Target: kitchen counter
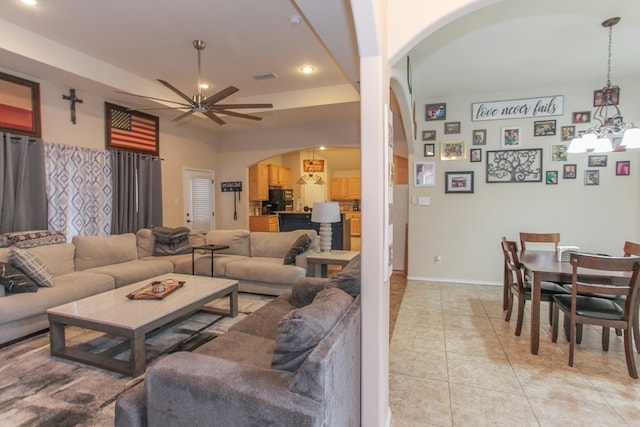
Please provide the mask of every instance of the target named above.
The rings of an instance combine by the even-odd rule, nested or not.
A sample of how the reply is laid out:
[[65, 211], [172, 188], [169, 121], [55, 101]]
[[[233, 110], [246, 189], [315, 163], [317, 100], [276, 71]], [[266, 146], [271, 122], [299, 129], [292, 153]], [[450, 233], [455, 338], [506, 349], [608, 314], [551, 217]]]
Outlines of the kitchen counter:
[[[311, 222], [311, 212], [298, 212], [287, 211], [283, 212], [277, 212], [278, 216], [279, 231], [290, 231], [300, 229], [313, 229], [319, 232], [320, 224]], [[350, 240], [351, 234], [351, 220], [346, 218], [345, 212], [340, 213], [341, 222], [332, 224], [332, 249], [341, 250], [350, 250], [351, 246]]]

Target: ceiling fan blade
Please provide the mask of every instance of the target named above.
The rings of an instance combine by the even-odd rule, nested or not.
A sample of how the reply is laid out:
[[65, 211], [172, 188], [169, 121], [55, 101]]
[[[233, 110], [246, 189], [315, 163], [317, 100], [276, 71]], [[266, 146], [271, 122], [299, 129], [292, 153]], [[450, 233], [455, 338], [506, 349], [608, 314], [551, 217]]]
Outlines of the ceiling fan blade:
[[233, 86], [230, 86], [212, 95], [205, 100], [206, 105], [212, 105], [221, 100], [233, 94], [239, 90], [238, 88]]
[[223, 114], [235, 117], [248, 119], [258, 121], [262, 120], [262, 117], [239, 113], [227, 110], [217, 110], [216, 113]]
[[[138, 97], [146, 99], [168, 102], [176, 104], [184, 105], [188, 107], [192, 106], [190, 105], [192, 104], [185, 104], [181, 102], [178, 102], [170, 100], [152, 97], [141, 95], [134, 94], [126, 92], [120, 91], [114, 91], [117, 93], [123, 94], [131, 96]], [[179, 107], [172, 107], [175, 108], [181, 108]]]
[[187, 101], [191, 106], [193, 102], [191, 98], [186, 95], [169, 83], [164, 80], [160, 79], [157, 79], [158, 81], [177, 94]]
[[212, 107], [214, 107], [220, 109], [234, 109], [255, 108], [257, 109], [262, 108], [273, 108], [273, 104], [217, 104]]
[[182, 120], [187, 117], [191, 115], [194, 111], [192, 110], [190, 110], [184, 113], [172, 120], [172, 121], [176, 122]]
[[179, 107], [168, 107], [148, 108], [128, 108], [125, 110], [130, 111], [145, 111], [166, 110], [182, 110], [192, 108], [189, 106], [181, 106]]
[[214, 121], [221, 125], [223, 125], [227, 123], [224, 121], [211, 111], [208, 111], [203, 113], [204, 114], [209, 118]]

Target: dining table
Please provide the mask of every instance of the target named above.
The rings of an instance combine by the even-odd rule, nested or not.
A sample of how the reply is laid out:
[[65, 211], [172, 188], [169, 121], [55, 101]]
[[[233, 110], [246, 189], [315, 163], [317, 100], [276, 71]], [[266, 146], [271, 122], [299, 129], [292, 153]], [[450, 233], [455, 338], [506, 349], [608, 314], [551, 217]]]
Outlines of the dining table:
[[[520, 252], [520, 263], [524, 269], [532, 279], [531, 298], [531, 317], [530, 350], [532, 354], [538, 354], [539, 347], [540, 321], [541, 282], [546, 281], [561, 283], [572, 283], [573, 266], [568, 262], [561, 262], [557, 260], [557, 255], [555, 251], [525, 250]], [[581, 281], [595, 281], [612, 283], [630, 276], [626, 273], [621, 273], [580, 268], [578, 271], [578, 276]]]

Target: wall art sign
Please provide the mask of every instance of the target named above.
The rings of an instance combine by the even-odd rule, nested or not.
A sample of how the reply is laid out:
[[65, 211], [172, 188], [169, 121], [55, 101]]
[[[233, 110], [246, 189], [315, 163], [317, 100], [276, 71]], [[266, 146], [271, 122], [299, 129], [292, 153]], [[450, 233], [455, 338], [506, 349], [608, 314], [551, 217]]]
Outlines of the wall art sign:
[[542, 182], [542, 149], [520, 149], [513, 150], [487, 151], [486, 162], [486, 183], [510, 183], [533, 182]]
[[563, 115], [563, 96], [561, 95], [513, 100], [495, 101], [472, 103], [472, 121], [500, 120], [505, 119], [530, 118], [534, 117], [557, 116]]
[[106, 134], [106, 149], [119, 149], [159, 156], [159, 117], [136, 111], [132, 111], [127, 108], [105, 102]]
[[37, 137], [41, 137], [40, 98], [39, 83], [34, 82], [10, 75], [2, 73], [0, 73], [0, 131]]

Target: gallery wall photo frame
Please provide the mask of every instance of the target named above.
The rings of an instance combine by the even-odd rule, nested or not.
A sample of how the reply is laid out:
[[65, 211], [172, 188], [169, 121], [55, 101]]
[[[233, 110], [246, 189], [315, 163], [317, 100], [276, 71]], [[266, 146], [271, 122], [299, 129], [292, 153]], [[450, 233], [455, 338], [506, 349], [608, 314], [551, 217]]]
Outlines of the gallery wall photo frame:
[[413, 181], [415, 186], [436, 186], [435, 177], [435, 161], [418, 161], [414, 163], [414, 168]]
[[620, 87], [614, 87], [609, 89], [610, 93], [609, 96], [605, 97], [605, 89], [595, 90], [594, 93], [593, 106], [597, 107], [605, 105], [618, 105], [619, 103], [620, 91]]
[[137, 111], [132, 111], [127, 108], [106, 102], [105, 103], [106, 149], [119, 149], [157, 156], [159, 155], [159, 117]]
[[41, 117], [40, 92], [39, 83], [28, 80], [0, 72], [0, 131], [42, 138]]
[[561, 162], [566, 161], [567, 161], [567, 154], [568, 146], [564, 144], [555, 144], [551, 146], [551, 160], [556, 162], [561, 161]]
[[561, 141], [570, 141], [575, 138], [575, 134], [576, 128], [573, 124], [569, 126], [562, 126], [561, 129]]
[[425, 104], [425, 120], [428, 121], [446, 120], [446, 103], [436, 103], [432, 104]]
[[556, 120], [545, 120], [541, 121], [534, 121], [534, 137], [547, 136], [551, 136], [556, 135]]
[[474, 171], [464, 171], [462, 172], [445, 172], [445, 193], [474, 193]]
[[435, 144], [433, 143], [428, 143], [424, 144], [424, 157], [435, 157]]
[[482, 160], [482, 149], [478, 148], [473, 148], [475, 149], [470, 149], [470, 162], [481, 162]]
[[522, 131], [521, 127], [516, 127], [508, 126], [501, 128], [501, 148], [520, 148], [522, 144]]
[[440, 160], [462, 160], [466, 159], [466, 148], [464, 140], [458, 140], [456, 141], [444, 141], [440, 143]]
[[573, 112], [572, 115], [572, 123], [576, 124], [585, 123], [590, 123], [591, 119], [591, 112], [589, 111], [581, 111], [577, 112]]
[[588, 158], [588, 167], [605, 167], [607, 166], [607, 162], [608, 156], [606, 155], [589, 155]]
[[616, 176], [626, 176], [630, 175], [630, 161], [617, 161], [616, 164]]
[[436, 131], [434, 130], [426, 130], [422, 131], [422, 140], [425, 141], [432, 141], [436, 140]]
[[577, 177], [577, 165], [575, 164], [566, 164], [564, 165], [563, 166], [563, 179], [576, 179]]
[[447, 134], [459, 134], [461, 131], [461, 122], [457, 121], [455, 122], [446, 122], [444, 125], [444, 133]]
[[585, 185], [588, 186], [592, 186], [599, 185], [599, 170], [586, 170], [585, 173]]
[[543, 150], [539, 148], [535, 149], [502, 150], [490, 151], [486, 151], [486, 183], [519, 183], [542, 182], [543, 176], [542, 168], [543, 164]]
[[486, 129], [474, 129], [472, 133], [472, 145], [486, 145], [487, 132]]
[[548, 185], [554, 185], [558, 184], [558, 171], [546, 171], [546, 176], [545, 183]]

